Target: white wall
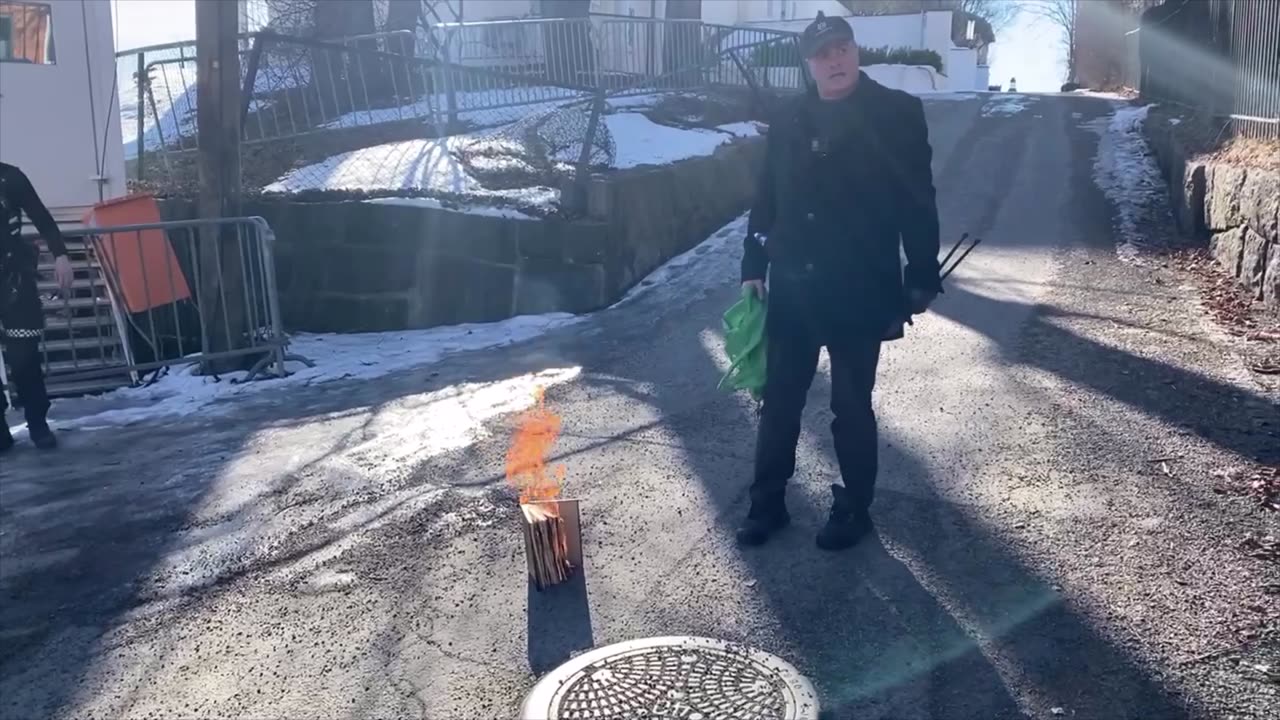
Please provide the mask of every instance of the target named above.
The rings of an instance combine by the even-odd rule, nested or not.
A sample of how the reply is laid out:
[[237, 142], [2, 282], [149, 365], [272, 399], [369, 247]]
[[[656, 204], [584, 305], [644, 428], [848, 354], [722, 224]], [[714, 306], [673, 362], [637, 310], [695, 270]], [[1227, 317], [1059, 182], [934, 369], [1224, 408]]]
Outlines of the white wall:
[[947, 77], [937, 74], [931, 66], [916, 66], [888, 64], [863, 67], [863, 71], [875, 81], [885, 86], [913, 93], [925, 93], [955, 89], [950, 87]]
[[[933, 50], [941, 57], [943, 64], [943, 74], [949, 74], [950, 70], [948, 66], [949, 54], [954, 45], [951, 38], [952, 24], [952, 13], [947, 11], [926, 12], [926, 18], [923, 48]], [[912, 47], [922, 47], [918, 43]]]
[[[461, 5], [461, 21], [480, 21], [529, 17], [534, 14], [534, 0], [465, 0]], [[452, 7], [458, 8], [456, 1]], [[452, 18], [443, 18], [448, 22]]]
[[956, 91], [979, 90], [986, 90], [985, 84], [979, 88], [977, 66], [977, 51], [973, 49], [959, 48], [952, 48], [946, 62], [950, 89]]
[[649, 0], [591, 0], [590, 11], [594, 13], [604, 13], [645, 18], [652, 17], [660, 18], [665, 17], [665, 10], [666, 0], [658, 0], [655, 4]]
[[[54, 65], [0, 63], [0, 160], [20, 166], [29, 177], [44, 201], [61, 217], [67, 216], [66, 210], [84, 208], [105, 199], [122, 196], [127, 192], [117, 95], [113, 90], [115, 67], [110, 3], [93, 0], [43, 0], [51, 5], [51, 19], [56, 55]], [[100, 190], [94, 178], [101, 175], [107, 179]]]
[[735, 0], [713, 0], [702, 4], [702, 21], [709, 24], [734, 25], [745, 21], [739, 18], [739, 7], [741, 3]]
[[984, 65], [978, 65], [976, 71], [976, 81], [977, 89], [985, 91], [990, 85], [990, 66]]

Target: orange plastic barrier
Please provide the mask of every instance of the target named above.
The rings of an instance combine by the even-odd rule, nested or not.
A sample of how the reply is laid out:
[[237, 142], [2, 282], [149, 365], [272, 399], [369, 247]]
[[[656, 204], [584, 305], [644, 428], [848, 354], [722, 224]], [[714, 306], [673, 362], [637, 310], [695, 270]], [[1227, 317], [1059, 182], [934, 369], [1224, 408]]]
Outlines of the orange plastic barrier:
[[[96, 236], [92, 238], [99, 260], [128, 311], [136, 313], [190, 298], [191, 292], [178, 260], [163, 230], [153, 229]], [[92, 227], [108, 227], [157, 223], [162, 220], [156, 199], [152, 195], [135, 194], [96, 205], [84, 218], [85, 225]]]

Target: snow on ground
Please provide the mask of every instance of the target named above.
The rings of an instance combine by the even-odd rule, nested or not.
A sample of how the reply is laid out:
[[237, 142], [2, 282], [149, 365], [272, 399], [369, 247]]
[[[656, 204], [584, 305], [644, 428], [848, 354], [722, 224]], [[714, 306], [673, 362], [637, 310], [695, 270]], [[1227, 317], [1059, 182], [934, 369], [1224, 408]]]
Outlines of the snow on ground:
[[673, 163], [687, 158], [712, 154], [716, 148], [737, 137], [753, 136], [759, 134], [753, 123], [737, 123], [712, 130], [702, 129], [681, 129], [657, 124], [644, 115], [637, 113], [620, 113], [605, 116], [604, 120], [616, 144], [616, 154], [613, 166], [620, 169], [648, 165], [660, 165]]
[[[536, 403], [536, 390], [568, 382], [580, 375], [581, 367], [555, 368], [488, 383], [463, 383], [432, 392], [413, 394], [373, 408], [307, 418], [312, 426], [326, 425], [343, 431], [343, 441], [332, 447], [326, 441], [301, 447], [291, 441], [291, 428], [264, 428], [256, 431], [240, 453], [228, 461], [192, 513], [192, 521], [174, 537], [161, 562], [140, 583], [140, 594], [149, 599], [173, 597], [210, 584], [272, 556], [304, 527], [313, 527], [330, 539], [315, 550], [277, 568], [276, 577], [291, 579], [311, 575], [364, 539], [371, 530], [410, 517], [438, 500], [445, 482], [414, 482], [414, 474], [431, 458], [490, 438], [485, 423], [495, 418], [528, 409]], [[282, 508], [269, 501], [282, 481], [290, 483], [295, 497], [323, 498], [325, 502], [292, 504]], [[322, 460], [324, 470], [314, 470]]]
[[1144, 242], [1143, 229], [1159, 204], [1155, 201], [1164, 190], [1164, 185], [1157, 166], [1149, 151], [1142, 131], [1151, 105], [1136, 107], [1116, 102], [1112, 115], [1102, 116], [1084, 125], [1097, 134], [1100, 139], [1094, 163], [1094, 181], [1115, 207], [1118, 236], [1117, 251], [1122, 258], [1133, 259]]
[[966, 101], [981, 97], [976, 93], [954, 92], [948, 91], [920, 91], [911, 93], [928, 101]]
[[[194, 367], [176, 367], [151, 386], [122, 389], [96, 397], [56, 401], [51, 415], [56, 429], [89, 429], [168, 418], [228, 414], [235, 411], [237, 401], [274, 388], [304, 388], [340, 380], [370, 380], [434, 363], [454, 353], [494, 348], [525, 341], [557, 329], [586, 322], [592, 317], [556, 313], [532, 316], [520, 316], [490, 324], [472, 324], [396, 332], [349, 334], [300, 334], [292, 337], [290, 351], [316, 362], [314, 369], [291, 363], [289, 377], [237, 385], [243, 373], [222, 376], [220, 380], [193, 374]], [[661, 303], [672, 297], [691, 298], [720, 286], [733, 273], [737, 262], [734, 248], [742, 242], [746, 226], [745, 214], [726, 225], [704, 242], [667, 262], [650, 274], [612, 307], [619, 307], [647, 297]], [[440, 438], [457, 437], [471, 425], [460, 424], [454, 435], [440, 434]], [[503, 412], [501, 403], [485, 400], [482, 405]], [[443, 439], [430, 447], [444, 447], [449, 444]], [[471, 394], [480, 392], [479, 386], [466, 391]], [[467, 400], [470, 409], [480, 400]]]
[[[531, 316], [520, 316], [489, 324], [469, 324], [420, 330], [380, 333], [339, 334], [298, 334], [291, 339], [290, 352], [304, 356], [317, 364], [313, 369], [290, 363], [287, 378], [241, 384], [244, 373], [227, 374], [219, 379], [194, 374], [194, 366], [175, 368], [151, 386], [121, 389], [98, 397], [56, 403], [53, 415], [57, 428], [90, 428], [168, 417], [190, 416], [198, 411], [203, 416], [233, 412], [235, 404], [217, 402], [248, 396], [266, 389], [293, 386], [303, 387], [336, 380], [371, 379], [435, 362], [453, 353], [498, 347], [526, 340], [582, 320], [565, 312]], [[77, 405], [85, 414], [72, 418], [59, 417], [58, 408], [63, 405]]]
[[1129, 99], [1120, 93], [1110, 91], [1104, 92], [1085, 89], [1079, 89], [1071, 92], [1077, 95], [1081, 95], [1089, 97], [1121, 101]]
[[293, 170], [264, 188], [264, 192], [290, 193], [313, 190], [362, 191], [422, 191], [490, 198], [521, 206], [550, 207], [559, 197], [558, 189], [537, 187], [491, 190], [484, 188], [455, 156], [454, 152], [470, 149], [476, 138], [470, 134], [405, 141], [374, 146], [336, 155], [318, 163]]
[[[293, 170], [265, 188], [266, 192], [290, 193], [315, 190], [435, 192], [504, 200], [513, 205], [547, 207], [558, 199], [558, 190], [545, 187], [486, 190], [455, 157], [454, 152], [476, 149], [476, 134], [389, 143], [340, 154], [315, 164]], [[736, 138], [757, 135], [758, 131], [754, 123], [735, 123], [715, 129], [680, 129], [657, 124], [638, 112], [605, 115], [604, 120], [614, 139], [617, 152], [614, 167], [622, 168], [669, 163], [695, 156], [711, 154], [718, 147]]]
[[982, 117], [1005, 117], [1015, 115], [1027, 109], [1035, 100], [1030, 96], [1018, 94], [1007, 94], [995, 96], [984, 105], [981, 111]]

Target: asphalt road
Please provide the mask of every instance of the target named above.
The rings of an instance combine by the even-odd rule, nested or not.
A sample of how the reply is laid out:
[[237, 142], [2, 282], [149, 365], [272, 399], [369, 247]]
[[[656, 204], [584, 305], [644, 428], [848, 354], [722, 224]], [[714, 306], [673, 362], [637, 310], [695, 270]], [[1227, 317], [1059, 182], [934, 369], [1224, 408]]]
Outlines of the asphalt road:
[[[813, 545], [837, 470], [828, 432], [827, 377], [815, 380], [790, 501], [795, 523], [776, 543], [748, 552], [735, 548], [730, 531], [746, 508], [754, 419], [749, 401], [715, 391], [720, 368], [719, 316], [736, 296], [737, 253], [704, 256], [700, 269], [721, 268], [723, 282], [676, 295], [656, 292], [531, 343], [449, 359], [433, 367], [372, 381], [269, 393], [215, 418], [67, 434], [62, 453], [5, 458], [0, 511], [0, 713], [5, 717], [338, 717], [509, 718], [538, 675], [583, 648], [645, 636], [689, 633], [748, 643], [789, 659], [815, 680], [832, 718], [1054, 718], [1173, 718], [1196, 715], [1199, 701], [1125, 641], [1125, 624], [1086, 601], [1090, 594], [1038, 558], [1071, 546], [1075, 527], [1105, 510], [1107, 491], [1040, 492], [1025, 478], [1045, 471], [1028, 439], [1045, 435], [1056, 400], [1078, 379], [1038, 383], [1019, 357], [1021, 339], [1038, 310], [1071, 275], [1060, 253], [1085, 241], [1109, 242], [1110, 210], [1090, 179], [1097, 136], [1080, 125], [1111, 110], [1105, 99], [1044, 96], [1013, 116], [983, 117], [984, 97], [927, 103], [945, 244], [964, 230], [985, 239], [936, 308], [883, 354], [877, 401], [883, 442], [876, 538], [847, 554], [822, 554]], [[525, 373], [581, 368], [575, 379], [551, 386], [547, 402], [565, 421], [555, 460], [567, 469], [567, 494], [584, 502], [586, 579], [541, 596], [528, 590], [514, 504], [501, 476], [514, 418], [503, 415], [456, 450], [427, 457], [412, 452], [414, 425], [434, 404]]]

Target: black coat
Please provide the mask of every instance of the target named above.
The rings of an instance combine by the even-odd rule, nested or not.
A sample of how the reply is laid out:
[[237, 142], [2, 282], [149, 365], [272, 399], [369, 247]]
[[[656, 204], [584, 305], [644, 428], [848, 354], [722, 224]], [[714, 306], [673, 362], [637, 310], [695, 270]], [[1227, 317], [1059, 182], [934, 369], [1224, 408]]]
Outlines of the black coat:
[[839, 102], [839, 134], [828, 141], [819, 137], [813, 112], [820, 101], [814, 92], [786, 103], [770, 124], [765, 162], [757, 197], [751, 211], [742, 264], [742, 280], [770, 278], [771, 305], [818, 322], [824, 332], [898, 338], [907, 315], [900, 247], [906, 254], [905, 286], [936, 292], [939, 288], [939, 228], [931, 166], [932, 155], [922, 103], [917, 97], [879, 85], [863, 73], [852, 95]]

